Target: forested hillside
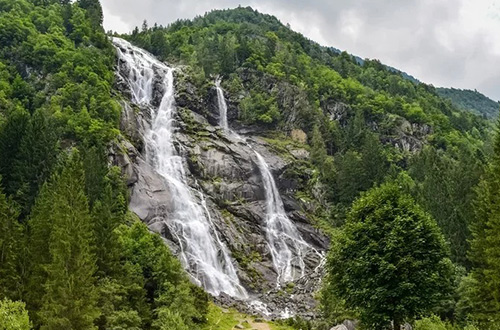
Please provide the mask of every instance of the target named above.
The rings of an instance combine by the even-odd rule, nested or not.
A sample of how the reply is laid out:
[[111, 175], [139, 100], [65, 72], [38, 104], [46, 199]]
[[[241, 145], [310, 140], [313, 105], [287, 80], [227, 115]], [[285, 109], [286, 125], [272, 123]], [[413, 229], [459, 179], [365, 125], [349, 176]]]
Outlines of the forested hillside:
[[495, 119], [498, 117], [499, 107], [499, 103], [492, 100], [481, 93], [477, 91], [456, 89], [454, 88], [438, 88], [437, 91], [439, 95], [446, 99], [450, 99], [453, 104], [458, 108], [465, 110], [471, 111], [475, 113], [483, 116], [487, 118], [491, 118]]
[[223, 75], [223, 85], [239, 108], [238, 125], [248, 125], [266, 130], [269, 134], [276, 130], [291, 132], [294, 128], [306, 132], [311, 150], [311, 162], [318, 171], [312, 179], [323, 182], [324, 198], [330, 209], [329, 222], [336, 226], [343, 223], [344, 211], [361, 192], [405, 172], [412, 180], [411, 193], [439, 223], [450, 243], [454, 260], [466, 266], [468, 226], [474, 192], [473, 187], [478, 183], [488, 151], [491, 124], [477, 116], [456, 108], [449, 102], [439, 97], [433, 86], [412, 83], [375, 60], [366, 60], [361, 67], [347, 52], [339, 54], [319, 45], [292, 31], [272, 16], [261, 14], [248, 8], [238, 8], [233, 10], [215, 11], [191, 21], [179, 21], [166, 28], [156, 26], [149, 28], [144, 24], [141, 31], [137, 28], [127, 38], [164, 60], [189, 66], [195, 83], [201, 86], [210, 83], [212, 75]]
[[[284, 26], [274, 17], [241, 7], [233, 10], [214, 11], [193, 20], [178, 21], [166, 27], [145, 24], [124, 37], [166, 61], [188, 66], [195, 85], [204, 89], [216, 75], [222, 75], [223, 84], [238, 112], [232, 124], [236, 128], [250, 127], [273, 140], [279, 130], [292, 135], [298, 130], [305, 133], [311, 154], [310, 163], [300, 165], [302, 189], [298, 194], [319, 201], [325, 211], [316, 214], [318, 221], [334, 229], [335, 235], [350, 235], [350, 228], [363, 219], [353, 211], [348, 211], [353, 201], [361, 195], [360, 204], [369, 196], [362, 193], [385, 182], [394, 182], [399, 188], [391, 194], [411, 195], [405, 205], [416, 205], [420, 215], [420, 206], [426, 214], [417, 216], [436, 221], [446, 241], [442, 241], [431, 224], [425, 224], [436, 243], [423, 239], [430, 244], [421, 251], [435, 251], [437, 259], [424, 261], [401, 246], [399, 252], [384, 250], [345, 255], [343, 261], [336, 260], [347, 246], [334, 244], [330, 258], [330, 281], [323, 293], [325, 317], [339, 321], [347, 315], [361, 319], [375, 328], [386, 327], [388, 320], [409, 321], [420, 315], [438, 314], [462, 325], [467, 320], [480, 320], [483, 310], [488, 316], [483, 318], [481, 324], [494, 328], [493, 315], [498, 315], [498, 309], [478, 307], [470, 308], [471, 301], [477, 301], [475, 294], [482, 284], [472, 290], [470, 277], [463, 277], [471, 268], [480, 266], [470, 254], [471, 231], [476, 232], [475, 221], [484, 221], [477, 213], [476, 201], [483, 198], [477, 187], [485, 172], [491, 151], [490, 142], [492, 127], [490, 123], [442, 98], [434, 87], [408, 79], [375, 60], [358, 61], [347, 53], [339, 53], [321, 46]], [[416, 263], [394, 264], [395, 270], [402, 266], [418, 272], [424, 262], [430, 264], [427, 272], [440, 280], [418, 284], [421, 290], [409, 290], [399, 296], [393, 305], [386, 305], [384, 295], [370, 303], [371, 309], [364, 305], [377, 290], [384, 290], [386, 281], [391, 281], [395, 287], [416, 284], [407, 278], [396, 279], [386, 269], [377, 285], [366, 286], [366, 272], [374, 269], [379, 253], [389, 253], [388, 259], [378, 266], [381, 271], [393, 263], [394, 254], [405, 255]], [[405, 222], [402, 232], [394, 233], [396, 239], [419, 242], [417, 238], [410, 235], [422, 225]], [[358, 263], [359, 258], [368, 258], [367, 269], [360, 268], [355, 283], [350, 263]], [[433, 319], [425, 319], [419, 325], [446, 326]], [[343, 228], [347, 212], [353, 215], [347, 215], [349, 226]], [[346, 290], [354, 285], [359, 285], [358, 291]], [[448, 252], [454, 265], [446, 263]], [[391, 224], [387, 217], [382, 228]], [[367, 231], [377, 231], [376, 227], [367, 227]], [[382, 291], [389, 296], [398, 293]], [[402, 303], [412, 297], [415, 301]]]
[[[282, 323], [297, 329], [327, 329], [347, 318], [360, 320], [365, 329], [388, 329], [393, 324], [413, 323], [419, 329], [500, 329], [499, 202], [500, 137], [495, 138], [492, 122], [465, 109], [478, 109], [476, 94], [446, 100], [436, 88], [407, 78], [376, 60], [359, 61], [345, 52], [340, 53], [320, 45], [291, 30], [274, 17], [241, 7], [230, 10], [217, 10], [191, 20], [180, 20], [166, 27], [146, 23], [123, 37], [176, 68], [180, 87], [175, 96], [180, 112], [179, 132], [194, 137], [192, 149], [222, 150], [229, 139], [216, 128], [217, 118], [210, 109], [214, 99], [214, 78], [219, 77], [229, 105], [229, 124], [236, 132], [261, 139], [267, 148], [289, 162], [279, 176], [287, 210], [297, 203], [304, 214], [292, 219], [308, 220], [332, 241], [320, 295], [321, 308], [312, 312], [315, 320], [291, 319]], [[114, 166], [114, 159], [126, 155], [124, 140], [140, 152], [144, 149], [141, 135], [123, 127], [124, 117], [140, 108], [125, 109], [126, 91], [117, 79], [117, 52], [102, 27], [102, 10], [98, 0], [0, 0], [0, 329], [224, 329], [215, 307], [209, 305], [210, 296], [192, 281], [166, 243], [129, 211], [131, 181], [125, 168]], [[232, 256], [248, 276], [248, 283], [272, 286], [251, 266], [263, 259], [250, 245], [238, 241], [241, 250], [231, 250]], [[238, 195], [238, 206], [221, 194], [214, 202], [230, 223], [241, 206], [250, 202]], [[195, 154], [187, 160], [192, 172], [206, 173]], [[498, 106], [480, 101], [487, 118], [498, 112]], [[221, 177], [213, 177], [206, 191], [220, 192]], [[295, 282], [273, 292], [287, 300]], [[292, 155], [296, 148], [307, 156]]]
[[[114, 49], [102, 29], [102, 12], [98, 1], [48, 1], [2, 0], [0, 4], [0, 167], [0, 303], [0, 329], [30, 329], [24, 310], [28, 311], [34, 329], [185, 329], [204, 319], [207, 308], [207, 295], [189, 282], [178, 261], [158, 237], [152, 234], [127, 209], [127, 190], [118, 168], [108, 167], [107, 146], [118, 134], [118, 125], [121, 109], [112, 92], [115, 58]], [[3, 299], [23, 302], [16, 305]]]

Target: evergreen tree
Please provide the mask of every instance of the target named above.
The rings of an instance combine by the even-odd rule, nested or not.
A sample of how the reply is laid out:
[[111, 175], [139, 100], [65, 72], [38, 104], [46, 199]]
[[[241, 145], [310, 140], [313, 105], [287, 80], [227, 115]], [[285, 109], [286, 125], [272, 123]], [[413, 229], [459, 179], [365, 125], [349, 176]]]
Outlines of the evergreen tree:
[[101, 5], [99, 0], [78, 0], [78, 5], [82, 8], [86, 10], [86, 14], [89, 19], [90, 19], [92, 26], [93, 29], [97, 29], [101, 30], [102, 29], [103, 17], [103, 13]]
[[21, 288], [20, 263], [22, 258], [23, 236], [23, 229], [21, 225], [18, 221], [18, 213], [13, 204], [5, 195], [0, 187], [0, 299], [7, 297], [7, 298], [16, 300], [21, 298]]
[[311, 148], [311, 153], [310, 155], [312, 163], [321, 168], [326, 160], [327, 154], [324, 140], [317, 124], [313, 128], [310, 142]]
[[44, 285], [45, 293], [42, 299], [43, 303], [40, 313], [41, 329], [47, 330], [54, 329], [94, 329], [94, 322], [100, 314], [96, 307], [97, 299], [94, 275], [96, 268], [95, 256], [92, 252], [94, 243], [93, 239], [91, 219], [85, 194], [84, 177], [83, 168], [78, 151], [73, 150], [60, 176], [54, 185], [50, 203], [52, 211], [49, 217], [52, 227], [49, 240], [50, 261], [45, 267], [47, 274], [47, 279]]
[[[482, 329], [488, 329], [495, 330], [500, 329], [500, 132], [498, 129], [494, 149], [495, 154], [486, 174], [477, 189], [477, 199], [475, 205], [475, 219], [471, 226], [471, 247], [469, 258], [473, 267], [468, 277], [463, 280], [462, 287], [463, 296], [459, 306], [463, 317], [471, 318], [480, 324]], [[500, 121], [498, 124], [500, 129]]]
[[33, 115], [22, 138], [20, 147], [13, 164], [12, 180], [10, 187], [15, 193], [15, 199], [21, 206], [21, 217], [24, 218], [28, 215], [39, 189], [48, 178], [55, 163], [58, 154], [57, 135], [55, 128], [48, 117], [42, 110], [38, 110]]
[[13, 180], [14, 166], [14, 160], [16, 160], [21, 146], [21, 142], [29, 124], [30, 116], [27, 111], [20, 107], [16, 107], [8, 114], [7, 121], [0, 128], [0, 174], [3, 179], [3, 186], [5, 187], [5, 191], [8, 195], [12, 195], [16, 192], [10, 185]]
[[330, 295], [344, 299], [348, 308], [358, 311], [365, 327], [371, 329], [389, 329], [392, 320], [396, 330], [404, 321], [411, 321], [417, 316], [432, 312], [450, 293], [451, 285], [452, 265], [447, 256], [446, 244], [435, 221], [420, 209], [409, 196], [404, 195], [396, 184], [389, 183], [371, 190], [355, 201], [348, 215], [346, 223], [340, 234], [334, 237], [328, 262], [328, 274], [323, 294], [327, 303]]

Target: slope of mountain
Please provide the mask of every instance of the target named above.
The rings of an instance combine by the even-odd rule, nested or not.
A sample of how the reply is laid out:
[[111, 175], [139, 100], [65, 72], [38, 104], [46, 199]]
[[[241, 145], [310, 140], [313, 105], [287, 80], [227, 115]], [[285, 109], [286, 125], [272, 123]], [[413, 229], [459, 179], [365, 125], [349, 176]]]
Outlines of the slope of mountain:
[[451, 101], [457, 108], [469, 111], [493, 120], [498, 117], [500, 106], [499, 102], [496, 102], [477, 91], [457, 89], [453, 88], [437, 88], [436, 91], [442, 97]]
[[[272, 137], [277, 130], [291, 137], [302, 136], [311, 149], [311, 165], [319, 171], [315, 180], [322, 185], [321, 202], [328, 209], [335, 204], [334, 217], [328, 220], [341, 225], [344, 211], [358, 194], [402, 171], [407, 171], [417, 183], [415, 194], [437, 220], [450, 241], [455, 260], [465, 263], [468, 231], [467, 227], [468, 205], [473, 195], [469, 189], [479, 180], [482, 158], [471, 155], [482, 154], [490, 133], [491, 124], [477, 116], [457, 108], [439, 96], [434, 87], [407, 79], [375, 60], [367, 60], [361, 65], [351, 56], [319, 45], [290, 30], [274, 17], [258, 13], [252, 9], [240, 7], [232, 10], [217, 10], [191, 20], [178, 21], [165, 28], [157, 25], [151, 28], [136, 29], [124, 37], [140, 47], [144, 47], [163, 60], [185, 66], [194, 87], [202, 91], [202, 99], [213, 95], [211, 84], [215, 76], [222, 75], [222, 84], [233, 110], [227, 114], [232, 127]], [[447, 180], [464, 165], [469, 167], [472, 179], [462, 183], [459, 177], [446, 191], [436, 191], [428, 180], [432, 166], [439, 166], [451, 172], [440, 176], [438, 180]], [[448, 220], [455, 208], [436, 204], [436, 194], [453, 194], [464, 207], [458, 214], [458, 220], [450, 224]], [[218, 122], [217, 116], [200, 105], [196, 111], [214, 125]], [[300, 192], [310, 196], [312, 178], [303, 177], [304, 188]], [[191, 97], [179, 92], [178, 102], [182, 105]], [[462, 163], [471, 157], [477, 159], [477, 163]], [[451, 168], [444, 163], [454, 164]]]
[[[197, 329], [205, 327], [210, 298], [219, 304], [272, 318], [300, 316], [308, 320], [324, 316], [327, 322], [353, 313], [341, 309], [321, 315], [315, 297], [326, 269], [324, 259], [331, 238], [338, 234], [351, 203], [365, 192], [385, 182], [395, 182], [437, 221], [450, 247], [454, 264], [468, 268], [469, 223], [477, 184], [490, 153], [491, 122], [444, 101], [432, 86], [417, 82], [375, 60], [360, 61], [344, 52], [323, 47], [286, 27], [274, 17], [246, 8], [217, 11], [196, 18], [130, 32], [113, 41], [103, 33], [101, 8], [98, 0], [61, 1], [0, 0], [0, 235], [0, 299], [24, 301], [35, 328], [72, 328]], [[445, 302], [438, 310], [453, 316], [453, 303]]]

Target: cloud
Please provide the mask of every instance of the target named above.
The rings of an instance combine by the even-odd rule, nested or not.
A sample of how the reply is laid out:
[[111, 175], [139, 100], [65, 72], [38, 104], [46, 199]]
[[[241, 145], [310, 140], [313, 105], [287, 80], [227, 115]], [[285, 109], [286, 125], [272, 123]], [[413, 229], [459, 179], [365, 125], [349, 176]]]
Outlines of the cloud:
[[192, 18], [214, 9], [233, 8], [239, 5], [253, 7], [261, 12], [276, 15], [284, 24], [289, 23], [293, 29], [326, 46], [332, 46], [362, 57], [376, 58], [387, 64], [413, 75], [423, 81], [437, 86], [476, 89], [496, 100], [500, 100], [500, 6], [493, 0], [337, 0], [300, 1], [296, 0], [247, 0], [243, 2], [239, 0], [101, 0], [105, 16], [105, 27], [119, 32], [127, 32], [147, 19], [150, 24], [156, 22], [165, 26], [179, 18]]

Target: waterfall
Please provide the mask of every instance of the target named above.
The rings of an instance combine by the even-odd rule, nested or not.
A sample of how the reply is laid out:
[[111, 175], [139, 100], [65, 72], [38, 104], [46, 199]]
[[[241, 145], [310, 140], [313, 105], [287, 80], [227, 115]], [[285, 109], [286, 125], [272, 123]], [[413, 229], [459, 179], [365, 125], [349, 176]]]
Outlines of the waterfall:
[[219, 113], [219, 126], [223, 129], [227, 131], [229, 130], [227, 118], [227, 104], [226, 104], [222, 88], [220, 86], [221, 79], [217, 78], [215, 81], [216, 88], [217, 92], [217, 96]]
[[258, 166], [261, 173], [263, 183], [266, 197], [266, 234], [273, 261], [274, 266], [278, 273], [278, 285], [298, 278], [304, 276], [305, 272], [305, 266], [304, 259], [308, 252], [313, 249], [308, 243], [304, 241], [294, 223], [288, 217], [285, 212], [282, 200], [273, 177], [265, 160], [259, 153], [255, 152], [258, 160]]
[[[175, 120], [176, 111], [173, 69], [156, 59], [150, 54], [119, 38], [112, 38], [119, 57], [119, 70], [126, 73], [123, 77], [129, 85], [132, 96], [132, 101], [139, 106], [152, 108], [152, 117], [151, 128], [145, 133], [146, 158], [153, 168], [164, 178], [165, 186], [169, 190], [171, 197], [169, 212], [164, 221], [170, 232], [178, 241], [180, 248], [180, 258], [184, 266], [200, 285], [213, 295], [218, 295], [222, 292], [237, 298], [247, 298], [247, 293], [241, 285], [227, 248], [220, 239], [213, 224], [202, 193], [191, 188], [187, 183], [183, 158], [178, 153], [174, 146]], [[163, 95], [159, 106], [155, 107], [153, 103], [155, 83], [159, 78]], [[197, 193], [201, 199], [199, 203], [196, 199]]]
[[[312, 252], [320, 256], [320, 263], [323, 262], [323, 256], [303, 239], [294, 223], [288, 217], [284, 209], [283, 203], [274, 179], [264, 158], [258, 152], [254, 150], [261, 175], [266, 199], [266, 237], [272, 257], [274, 267], [278, 275], [277, 282], [278, 286], [284, 283], [292, 281], [305, 275], [305, 267], [304, 259], [308, 253]], [[227, 107], [223, 91], [220, 86], [220, 78], [215, 81], [218, 96], [219, 116], [219, 125], [229, 133], [239, 136], [228, 128], [227, 117]]]

